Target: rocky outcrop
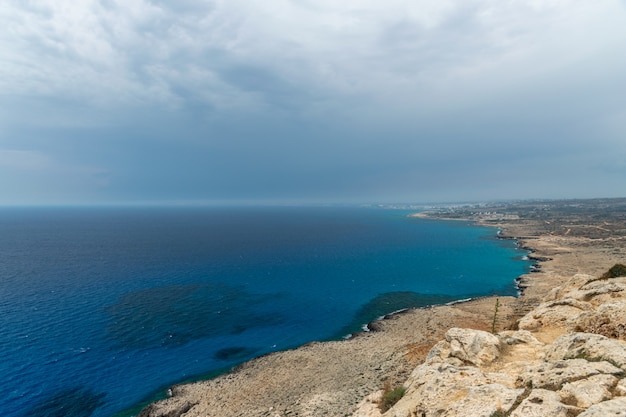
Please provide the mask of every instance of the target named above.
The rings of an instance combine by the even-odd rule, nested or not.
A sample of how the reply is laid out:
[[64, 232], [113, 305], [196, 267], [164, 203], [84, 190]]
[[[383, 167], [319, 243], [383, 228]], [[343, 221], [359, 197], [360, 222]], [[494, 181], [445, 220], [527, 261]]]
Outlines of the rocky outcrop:
[[440, 342], [433, 347], [427, 358], [427, 362], [443, 361], [455, 365], [459, 365], [468, 364], [478, 366], [486, 365], [494, 361], [498, 357], [501, 343], [499, 338], [487, 332], [478, 330], [455, 328], [450, 328], [445, 335], [445, 340]]
[[472, 330], [456, 328], [452, 328], [446, 332], [445, 337], [449, 347], [449, 356], [458, 359], [463, 362], [469, 363], [478, 366], [486, 365], [492, 362], [499, 356], [500, 340], [495, 336], [487, 332], [483, 331]]
[[561, 300], [544, 303], [521, 319], [519, 323], [519, 328], [532, 331], [545, 327], [564, 327], [572, 318], [576, 318], [583, 313], [592, 309], [594, 307], [589, 303], [570, 298]]
[[456, 415], [489, 416], [500, 409], [505, 410], [510, 410], [523, 393], [524, 389], [514, 387], [514, 380], [507, 374], [485, 372], [473, 366], [458, 366], [444, 362], [436, 362], [432, 361], [416, 368], [406, 385], [407, 390], [405, 396], [385, 415], [398, 416], [433, 416]]
[[598, 279], [588, 275], [575, 275], [569, 282], [549, 292], [542, 303], [519, 320], [519, 330], [493, 334], [478, 330], [455, 328], [448, 329], [444, 340], [435, 344], [424, 363], [416, 367], [404, 385], [407, 394], [384, 414], [373, 406], [380, 394], [361, 403], [352, 417], [430, 417], [503, 416], [518, 417], [541, 416], [583, 417], [626, 416], [626, 278]]
[[626, 370], [626, 343], [622, 341], [611, 339], [601, 335], [585, 333], [569, 333], [558, 338], [550, 347], [546, 354], [546, 360], [558, 360], [580, 358], [595, 362], [601, 361], [605, 361]]
[[575, 331], [600, 334], [609, 337], [624, 340], [626, 339], [626, 315], [623, 314], [626, 309], [626, 301], [618, 301], [616, 302], [608, 302], [599, 306], [597, 309], [583, 313], [574, 320], [571, 320], [568, 324], [569, 329]]

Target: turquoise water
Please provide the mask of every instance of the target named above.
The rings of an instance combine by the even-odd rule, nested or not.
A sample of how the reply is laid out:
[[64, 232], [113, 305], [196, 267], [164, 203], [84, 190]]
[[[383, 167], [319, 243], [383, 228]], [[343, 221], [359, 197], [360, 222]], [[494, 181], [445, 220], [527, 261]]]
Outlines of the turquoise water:
[[1, 386], [0, 413], [5, 416], [109, 416], [126, 409], [172, 384], [198, 375], [227, 369], [252, 357], [312, 341], [342, 337], [379, 316], [405, 307], [418, 306], [481, 295], [515, 295], [514, 279], [528, 270], [530, 264], [512, 241], [495, 239], [496, 231], [461, 222], [446, 222], [409, 218], [406, 211], [363, 208], [264, 208], [97, 208], [1, 209], [0, 214], [0, 363]]

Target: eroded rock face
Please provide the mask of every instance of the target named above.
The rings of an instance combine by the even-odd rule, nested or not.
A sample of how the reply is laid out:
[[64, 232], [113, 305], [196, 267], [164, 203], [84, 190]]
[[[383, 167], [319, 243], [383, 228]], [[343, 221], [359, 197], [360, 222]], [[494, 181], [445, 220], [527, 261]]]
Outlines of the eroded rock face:
[[626, 277], [618, 277], [620, 278], [599, 279], [593, 278], [578, 287], [571, 290], [566, 296], [590, 303], [596, 306], [621, 299], [626, 299]]
[[571, 331], [600, 334], [612, 338], [626, 340], [626, 300], [604, 303], [594, 310], [583, 313], [574, 320], [570, 320], [567, 328]]
[[558, 287], [554, 288], [545, 296], [544, 300], [545, 302], [554, 301], [566, 298], [577, 298], [570, 295], [569, 292], [576, 290], [587, 283], [596, 279], [594, 276], [586, 274], [575, 274], [571, 279], [564, 284]]

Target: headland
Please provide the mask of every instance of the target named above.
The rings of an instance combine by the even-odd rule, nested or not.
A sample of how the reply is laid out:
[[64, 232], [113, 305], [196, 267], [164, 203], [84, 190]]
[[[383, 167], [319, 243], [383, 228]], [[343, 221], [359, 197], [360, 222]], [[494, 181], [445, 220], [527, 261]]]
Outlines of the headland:
[[[544, 201], [472, 205], [435, 208], [422, 215], [442, 219], [467, 219], [500, 229], [500, 238], [517, 240], [537, 263], [536, 268], [519, 279], [521, 297], [489, 297], [456, 304], [414, 309], [391, 315], [369, 325], [373, 331], [360, 333], [348, 340], [307, 344], [297, 349], [269, 354], [246, 363], [229, 373], [210, 380], [171, 387], [171, 397], [152, 404], [141, 412], [140, 417], [215, 416], [360, 416], [503, 416], [546, 415], [587, 417], [605, 415], [612, 409], [626, 410], [626, 278], [600, 278], [612, 265], [626, 262], [626, 199], [602, 200]], [[394, 387], [400, 387], [403, 395], [398, 402], [381, 408], [385, 395]]]

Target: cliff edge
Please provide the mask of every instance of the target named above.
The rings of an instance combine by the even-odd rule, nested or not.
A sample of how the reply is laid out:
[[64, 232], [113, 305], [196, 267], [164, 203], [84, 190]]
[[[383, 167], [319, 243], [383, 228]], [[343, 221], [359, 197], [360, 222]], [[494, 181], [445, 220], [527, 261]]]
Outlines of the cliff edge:
[[353, 417], [466, 417], [578, 416], [585, 417], [626, 416], [626, 281], [626, 277], [606, 278], [577, 274], [566, 283], [555, 288], [546, 295], [542, 303], [519, 320], [516, 330], [502, 331], [496, 334], [474, 329], [451, 328], [430, 351], [425, 362], [416, 367], [403, 385], [404, 396], [385, 413], [378, 407], [384, 392], [378, 390], [361, 402]]

